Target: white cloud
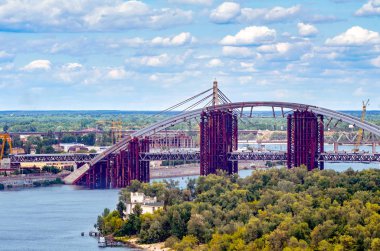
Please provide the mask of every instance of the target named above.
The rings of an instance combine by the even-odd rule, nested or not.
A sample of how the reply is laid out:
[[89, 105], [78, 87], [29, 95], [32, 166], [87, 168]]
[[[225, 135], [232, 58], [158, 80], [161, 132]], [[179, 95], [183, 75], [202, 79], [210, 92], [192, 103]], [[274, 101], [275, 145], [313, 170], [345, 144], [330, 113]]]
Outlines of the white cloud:
[[284, 54], [288, 52], [292, 47], [293, 46], [289, 43], [276, 43], [278, 44], [264, 45], [263, 45], [257, 48], [257, 51], [263, 53], [277, 53]]
[[151, 74], [153, 75], [149, 76], [149, 80], [153, 81], [157, 81], [159, 78], [160, 77], [156, 74]]
[[224, 2], [211, 12], [210, 16], [210, 20], [213, 22], [218, 23], [227, 23], [232, 21], [237, 17], [240, 15], [240, 6], [238, 3], [232, 2]]
[[367, 94], [362, 87], [359, 87], [355, 89], [353, 93], [354, 96], [363, 96], [367, 95]]
[[69, 70], [79, 70], [83, 68], [83, 65], [79, 63], [75, 63], [75, 62], [73, 63], [68, 63], [62, 66], [64, 68], [62, 69]]
[[4, 51], [0, 51], [0, 62], [11, 61], [14, 57], [14, 55], [10, 54], [3, 50]]
[[192, 12], [179, 9], [172, 9], [166, 8], [154, 10], [150, 9], [149, 6], [142, 2], [138, 1], [126, 1], [128, 2], [123, 2], [109, 6], [101, 6], [96, 8], [91, 12], [83, 17], [86, 26], [91, 30], [115, 30], [131, 28], [159, 28], [181, 24], [189, 23], [192, 19]]
[[109, 70], [107, 74], [107, 78], [115, 80], [117, 80], [125, 78], [127, 76], [127, 72], [122, 68], [116, 68]]
[[[136, 38], [126, 38], [121, 41], [124, 44], [130, 47], [138, 47], [147, 43], [147, 41], [142, 38], [138, 37], [134, 37]], [[117, 47], [119, 47], [118, 43], [116, 42], [111, 43]]]
[[214, 58], [215, 59], [211, 59], [208, 63], [207, 66], [211, 68], [216, 67], [220, 67], [224, 66], [224, 64], [220, 59]]
[[192, 53], [192, 52], [193, 51], [189, 50], [184, 53], [180, 55], [170, 55], [166, 53], [163, 53], [158, 55], [148, 56], [137, 57], [127, 58], [126, 63], [133, 67], [143, 66], [148, 67], [164, 67], [171, 66], [182, 65]]
[[154, 46], [180, 46], [192, 43], [193, 42], [196, 40], [189, 32], [184, 32], [172, 37], [157, 37], [151, 40], [151, 44]]
[[211, 12], [210, 17], [210, 21], [217, 23], [228, 23], [236, 21], [242, 23], [265, 22], [274, 22], [283, 21], [297, 17], [301, 10], [300, 5], [290, 6], [292, 7], [287, 8], [279, 6], [276, 6], [272, 8], [241, 8], [239, 4], [234, 2], [224, 2]]
[[372, 60], [371, 61], [372, 65], [376, 66], [374, 67], [379, 67], [380, 69], [380, 56]]
[[355, 12], [355, 15], [360, 16], [367, 16], [380, 15], [380, 0], [370, 0], [359, 9]]
[[156, 37], [152, 39], [144, 39], [140, 37], [122, 39], [121, 41], [109, 41], [108, 44], [109, 42], [111, 48], [119, 48], [123, 45], [125, 45], [129, 47], [135, 47], [140, 48], [144, 46], [149, 47], [176, 47], [188, 45], [196, 42], [198, 40], [188, 32], [183, 32], [176, 35], [168, 37]]
[[307, 42], [281, 42], [272, 44], [264, 45], [257, 47], [257, 52], [260, 53], [266, 62], [293, 61], [299, 60], [301, 58], [306, 59], [304, 55], [309, 53], [311, 48], [311, 44]]
[[298, 5], [287, 8], [285, 8], [280, 6], [276, 6], [270, 9], [263, 9], [243, 8], [241, 11], [241, 16], [239, 17], [239, 21], [242, 22], [246, 22], [263, 21], [270, 22], [281, 21], [296, 17], [300, 12], [301, 8], [299, 5]]
[[254, 64], [253, 63], [241, 62], [240, 61], [240, 66], [242, 71], [247, 72], [254, 72], [258, 71], [254, 68]]
[[160, 67], [165, 66], [170, 62], [170, 58], [168, 54], [166, 53], [155, 56], [146, 56], [139, 58], [132, 59], [132, 63], [133, 61], [141, 65], [152, 67]]
[[244, 85], [245, 84], [249, 83], [253, 81], [253, 77], [251, 76], [242, 76], [238, 78], [239, 82]]
[[224, 56], [239, 58], [251, 57], [256, 55], [250, 48], [244, 47], [225, 46], [223, 46], [222, 51]]
[[284, 89], [276, 89], [278, 90], [274, 90], [274, 96], [277, 98], [285, 98], [289, 97], [289, 91]]
[[380, 43], [380, 34], [377, 32], [365, 29], [359, 26], [354, 26], [343, 33], [339, 35], [332, 38], [327, 39], [326, 42], [327, 45], [340, 46], [358, 46], [371, 44]]
[[169, 2], [182, 4], [186, 4], [201, 5], [211, 5], [213, 2], [213, 0], [170, 0]]
[[299, 35], [307, 37], [308, 36], [312, 36], [317, 34], [318, 33], [318, 29], [314, 26], [310, 24], [306, 24], [301, 22], [297, 24], [298, 30]]
[[51, 62], [48, 60], [44, 60], [40, 59], [42, 60], [36, 60], [32, 61], [28, 64], [23, 67], [22, 70], [30, 71], [37, 70], [50, 70], [51, 68]]
[[59, 31], [63, 32], [84, 31], [107, 31], [124, 30], [134, 28], [163, 28], [188, 23], [192, 21], [192, 11], [186, 11], [179, 9], [164, 8], [158, 9], [154, 9], [141, 1], [131, 1], [115, 0], [103, 1], [99, 0], [85, 1], [69, 1], [57, 0], [35, 1], [13, 0], [5, 0], [0, 7], [0, 26], [9, 30], [21, 30], [43, 32], [51, 32]]
[[271, 42], [275, 40], [276, 36], [276, 31], [265, 26], [251, 26], [245, 28], [241, 30], [235, 35], [234, 36], [230, 35], [224, 37], [220, 42], [223, 45], [250, 45], [261, 44]]

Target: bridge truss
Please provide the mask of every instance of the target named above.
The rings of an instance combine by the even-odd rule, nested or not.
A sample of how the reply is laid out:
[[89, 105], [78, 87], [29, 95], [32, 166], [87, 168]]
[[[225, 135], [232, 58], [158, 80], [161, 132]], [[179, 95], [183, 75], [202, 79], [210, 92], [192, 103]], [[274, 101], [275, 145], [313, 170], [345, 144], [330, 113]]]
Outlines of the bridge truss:
[[[287, 161], [289, 168], [301, 165], [306, 165], [310, 171], [315, 168], [323, 169], [323, 161], [377, 161], [378, 157], [358, 157], [354, 155], [326, 155], [323, 148], [324, 138], [324, 119], [328, 118], [349, 123], [380, 137], [380, 127], [346, 114], [323, 108], [304, 104], [281, 102], [246, 102], [232, 103], [221, 92], [215, 93], [215, 85], [214, 92], [209, 96], [206, 91], [180, 103], [182, 105], [189, 101], [195, 102], [186, 108], [183, 112], [151, 125], [128, 136], [92, 159], [85, 166], [80, 168], [66, 179], [66, 183], [81, 184], [94, 188], [123, 187], [129, 185], [131, 180], [135, 179], [145, 182], [149, 182], [149, 161], [156, 160], [183, 160], [200, 161], [200, 173], [204, 175], [215, 173], [217, 169], [222, 169], [230, 173], [237, 173], [237, 160], [268, 160]], [[237, 153], [237, 124], [239, 119], [248, 113], [246, 108], [250, 109], [249, 116], [252, 117], [252, 109], [258, 107], [271, 107], [276, 117], [275, 109], [280, 109], [282, 117], [288, 116], [288, 153]], [[194, 119], [200, 124], [200, 151], [193, 153], [188, 152], [176, 153], [149, 153], [149, 137], [167, 128], [183, 122], [187, 122]], [[219, 97], [221, 102], [215, 102], [216, 97]], [[203, 103], [207, 103], [204, 107], [198, 108]], [[291, 110], [285, 113], [284, 109]], [[200, 99], [194, 101], [195, 97]], [[175, 104], [174, 108], [180, 106]], [[208, 101], [211, 96], [212, 100]]]

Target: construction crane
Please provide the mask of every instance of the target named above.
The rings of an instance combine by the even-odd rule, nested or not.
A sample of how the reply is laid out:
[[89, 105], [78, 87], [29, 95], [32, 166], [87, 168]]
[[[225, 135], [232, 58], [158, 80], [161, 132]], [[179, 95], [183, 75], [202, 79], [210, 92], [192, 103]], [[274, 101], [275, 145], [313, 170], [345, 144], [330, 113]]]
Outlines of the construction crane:
[[[361, 144], [363, 137], [364, 130], [361, 128], [359, 128], [355, 143], [355, 148], [354, 146], [353, 152], [355, 153], [359, 152], [359, 147]], [[369, 98], [366, 102], [364, 101], [362, 102], [363, 106], [362, 107], [361, 122], [364, 122], [365, 119], [367, 106], [369, 105]]]
[[117, 143], [123, 136], [122, 131], [123, 130], [122, 121], [120, 117], [119, 118], [119, 119], [115, 121], [113, 120], [109, 121], [105, 120], [100, 120], [96, 122], [97, 126], [97, 130], [98, 129], [104, 130], [106, 126], [107, 127], [110, 128], [111, 133], [112, 141], [113, 144]]
[[113, 144], [117, 143], [122, 137], [122, 121], [120, 117], [118, 121], [112, 121], [111, 132], [112, 130], [113, 138]]
[[8, 134], [10, 133], [0, 133], [0, 138], [2, 142], [0, 156], [0, 160], [2, 160], [3, 159], [6, 145], [7, 142], [9, 146], [9, 154], [12, 154], [12, 140], [10, 135]]

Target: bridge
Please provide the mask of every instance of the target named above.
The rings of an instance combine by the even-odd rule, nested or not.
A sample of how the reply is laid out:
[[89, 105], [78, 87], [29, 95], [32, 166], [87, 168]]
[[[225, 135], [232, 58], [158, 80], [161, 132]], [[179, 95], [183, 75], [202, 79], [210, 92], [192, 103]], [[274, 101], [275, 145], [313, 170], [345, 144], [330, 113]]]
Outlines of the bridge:
[[[99, 154], [25, 154], [23, 155], [11, 155], [10, 157], [11, 163], [16, 164], [27, 162], [29, 163], [38, 162], [65, 162], [88, 163]], [[380, 162], [380, 154], [374, 153], [357, 153], [335, 152], [325, 152], [319, 154], [316, 158], [317, 161], [322, 162], [342, 162], [361, 163]], [[174, 151], [175, 152], [158, 152], [154, 153], [147, 152], [143, 153], [139, 153], [139, 161], [156, 161], [160, 160], [175, 161], [201, 161], [201, 153], [198, 151], [182, 151], [178, 152]], [[235, 152], [227, 153], [227, 157], [228, 161], [282, 161], [287, 162], [287, 153], [279, 151], [278, 152], [266, 151], [261, 152], [249, 151], [243, 152]]]
[[[180, 105], [192, 103], [184, 111], [132, 133], [100, 154], [92, 156], [76, 155], [67, 156], [62, 158], [86, 163], [65, 178], [65, 182], [69, 184], [85, 185], [90, 188], [121, 188], [129, 185], [132, 180], [138, 180], [142, 182], [149, 182], [150, 177], [149, 161], [158, 160], [188, 160], [200, 162], [200, 175], [214, 174], [219, 169], [223, 170], [230, 174], [238, 173], [238, 161], [247, 160], [273, 160], [286, 162], [288, 169], [303, 165], [307, 166], [308, 170], [323, 169], [325, 162], [363, 162], [380, 161], [379, 154], [349, 153], [327, 153], [324, 149], [324, 130], [333, 119], [339, 122], [345, 122], [360, 128], [375, 136], [380, 136], [380, 127], [347, 114], [320, 107], [306, 104], [283, 102], [264, 101], [244, 102], [231, 102], [218, 88], [215, 81], [213, 88], [196, 95], [172, 107], [177, 109]], [[279, 116], [287, 119], [287, 152], [238, 152], [238, 122], [245, 117], [252, 118], [253, 110], [259, 107], [268, 107], [272, 109], [274, 117]], [[157, 134], [175, 125], [195, 120], [199, 127], [199, 150], [191, 152], [187, 151], [150, 152], [151, 140]], [[11, 157], [13, 161], [20, 161], [27, 160], [28, 156]], [[51, 155], [40, 158], [54, 159], [61, 157]], [[198, 108], [203, 101], [207, 105]]]

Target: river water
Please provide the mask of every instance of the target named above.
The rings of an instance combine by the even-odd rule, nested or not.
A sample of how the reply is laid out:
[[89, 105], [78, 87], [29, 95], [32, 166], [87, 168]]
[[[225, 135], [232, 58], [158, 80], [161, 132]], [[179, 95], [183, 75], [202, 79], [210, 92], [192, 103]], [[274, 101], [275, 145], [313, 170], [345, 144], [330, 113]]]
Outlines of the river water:
[[[56, 186], [4, 191], [0, 191], [0, 251], [56, 251], [89, 250], [104, 250], [104, 248], [98, 248], [96, 239], [88, 236], [88, 232], [92, 230], [98, 216], [106, 206], [107, 208], [114, 209], [117, 203], [119, 190], [89, 190], [74, 186], [60, 185]], [[356, 170], [360, 170], [368, 168], [379, 168], [378, 164], [348, 164], [326, 164], [327, 169], [343, 170], [352, 167]], [[179, 183], [181, 187], [185, 187], [188, 178], [175, 178]], [[251, 174], [252, 170], [243, 170], [239, 174], [242, 178]], [[118, 248], [115, 250], [133, 250], [128, 248]], [[85, 232], [85, 236], [81, 237], [81, 232]], [[105, 248], [109, 250], [112, 248]]]

